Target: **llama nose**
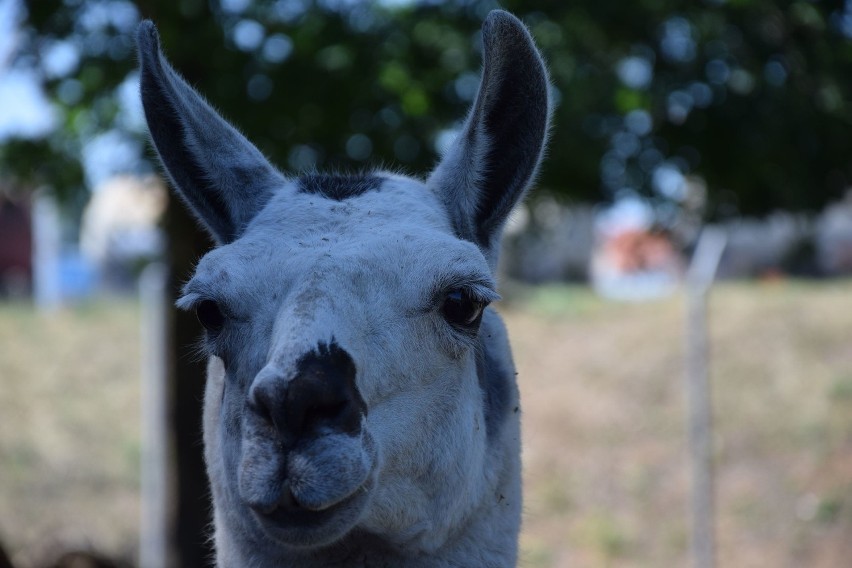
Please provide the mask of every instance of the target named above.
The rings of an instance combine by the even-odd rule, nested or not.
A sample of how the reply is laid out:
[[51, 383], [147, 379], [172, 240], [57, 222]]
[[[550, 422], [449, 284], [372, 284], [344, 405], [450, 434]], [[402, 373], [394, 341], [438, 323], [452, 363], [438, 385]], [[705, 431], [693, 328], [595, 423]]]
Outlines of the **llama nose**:
[[356, 368], [350, 355], [335, 343], [320, 345], [318, 349], [307, 354], [298, 361], [295, 375], [289, 382], [262, 372], [255, 381], [250, 394], [255, 411], [264, 419], [272, 422], [284, 442], [292, 444], [303, 438], [315, 437], [324, 431], [352, 434], [359, 433], [362, 417], [367, 411], [355, 384]]

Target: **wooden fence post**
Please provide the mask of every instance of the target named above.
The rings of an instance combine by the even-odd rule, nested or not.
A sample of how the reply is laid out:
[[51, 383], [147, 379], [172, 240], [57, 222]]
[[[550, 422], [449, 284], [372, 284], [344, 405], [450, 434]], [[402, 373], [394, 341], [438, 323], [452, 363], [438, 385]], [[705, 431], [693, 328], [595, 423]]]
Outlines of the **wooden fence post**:
[[726, 235], [721, 229], [708, 227], [702, 231], [686, 277], [686, 361], [685, 388], [687, 401], [688, 439], [692, 476], [691, 499], [691, 549], [692, 563], [695, 568], [714, 568], [716, 562], [715, 539], [715, 496], [713, 464], [712, 400], [709, 380], [707, 300], [726, 242]]
[[169, 465], [171, 461], [172, 444], [169, 432], [167, 389], [166, 328], [167, 303], [167, 267], [160, 263], [153, 263], [146, 267], [139, 280], [142, 348], [142, 379], [141, 479], [139, 566], [143, 568], [168, 568], [175, 564], [169, 557], [169, 534], [172, 529], [174, 511], [169, 508], [173, 495]]

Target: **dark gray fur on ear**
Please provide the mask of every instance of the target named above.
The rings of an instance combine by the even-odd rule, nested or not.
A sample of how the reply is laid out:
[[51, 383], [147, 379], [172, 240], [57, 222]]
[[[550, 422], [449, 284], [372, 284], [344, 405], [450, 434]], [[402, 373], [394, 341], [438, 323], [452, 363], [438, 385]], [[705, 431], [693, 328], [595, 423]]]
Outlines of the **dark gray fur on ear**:
[[158, 32], [151, 21], [143, 21], [137, 30], [142, 103], [154, 146], [176, 190], [219, 244], [228, 243], [239, 237], [246, 225], [266, 203], [274, 190], [284, 183], [284, 178], [266, 159], [261, 152], [205, 102], [170, 66], [160, 51]]
[[536, 173], [541, 160], [547, 135], [550, 115], [548, 91], [549, 83], [546, 68], [529, 32], [521, 21], [504, 10], [491, 11], [483, 24], [483, 68], [481, 85], [469, 115], [460, 133], [429, 179], [429, 183], [443, 198], [459, 236], [474, 242], [482, 248], [492, 265], [496, 265], [502, 227], [515, 204], [521, 199]]

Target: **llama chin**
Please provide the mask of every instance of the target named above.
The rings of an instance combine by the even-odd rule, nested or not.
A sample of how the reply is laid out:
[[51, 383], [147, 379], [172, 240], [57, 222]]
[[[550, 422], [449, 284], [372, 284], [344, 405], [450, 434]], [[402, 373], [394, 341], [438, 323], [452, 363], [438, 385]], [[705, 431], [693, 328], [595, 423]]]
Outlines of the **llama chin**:
[[205, 330], [204, 346], [210, 358], [204, 408], [205, 456], [213, 494], [217, 564], [224, 567], [312, 566], [513, 566], [516, 562], [521, 509], [519, 401], [513, 363], [503, 322], [489, 304], [497, 299], [495, 274], [503, 225], [535, 177], [544, 150], [550, 114], [546, 67], [525, 26], [511, 14], [493, 10], [483, 23], [484, 63], [480, 90], [459, 136], [426, 181], [381, 171], [352, 175], [282, 173], [180, 77], [163, 56], [154, 24], [144, 21], [137, 32], [143, 105], [153, 143], [174, 189], [218, 245], [201, 259], [177, 306], [195, 311]]

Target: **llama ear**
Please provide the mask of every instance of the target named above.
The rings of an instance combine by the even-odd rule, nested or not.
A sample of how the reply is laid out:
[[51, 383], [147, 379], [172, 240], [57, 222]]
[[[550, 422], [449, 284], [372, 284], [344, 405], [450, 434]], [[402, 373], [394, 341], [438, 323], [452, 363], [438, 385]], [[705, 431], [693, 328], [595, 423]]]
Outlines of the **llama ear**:
[[231, 242], [240, 236], [245, 226], [266, 203], [274, 190], [284, 182], [284, 178], [248, 140], [221, 117], [174, 71], [161, 53], [157, 30], [151, 21], [143, 21], [136, 32], [141, 72], [141, 98], [152, 141], [175, 189], [219, 244]]
[[486, 18], [482, 30], [484, 59], [481, 84], [471, 111], [457, 138], [429, 178], [429, 183], [443, 198], [459, 236], [476, 243], [482, 248], [492, 265], [496, 264], [502, 227], [513, 207], [523, 196], [536, 172], [542, 156], [549, 123], [548, 80], [546, 68], [529, 32], [521, 21], [507, 12], [494, 9]]

